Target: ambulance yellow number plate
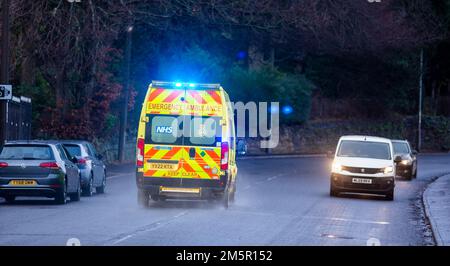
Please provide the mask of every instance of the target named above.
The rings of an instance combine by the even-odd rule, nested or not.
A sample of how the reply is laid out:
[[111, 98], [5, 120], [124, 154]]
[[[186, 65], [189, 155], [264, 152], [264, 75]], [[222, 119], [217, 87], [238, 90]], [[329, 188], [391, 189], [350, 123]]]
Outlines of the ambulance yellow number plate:
[[166, 170], [173, 171], [178, 169], [178, 163], [149, 163], [149, 169], [152, 170]]
[[34, 180], [12, 180], [8, 183], [11, 185], [18, 186], [33, 186], [37, 185], [37, 182]]
[[161, 187], [160, 190], [162, 192], [167, 192], [184, 193], [196, 193], [196, 194], [200, 193], [200, 188], [189, 188], [175, 187], [177, 188], [171, 187]]

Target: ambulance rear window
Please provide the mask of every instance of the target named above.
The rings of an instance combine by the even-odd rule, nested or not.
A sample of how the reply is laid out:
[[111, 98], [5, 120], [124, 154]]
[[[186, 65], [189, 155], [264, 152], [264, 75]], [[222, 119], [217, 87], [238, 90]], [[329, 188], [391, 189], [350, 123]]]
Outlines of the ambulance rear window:
[[217, 119], [210, 117], [206, 118], [200, 117], [194, 117], [190, 122], [190, 133], [189, 140], [190, 144], [195, 145], [199, 145], [208, 146], [216, 144], [216, 139], [220, 134], [220, 127]]
[[170, 144], [178, 144], [181, 140], [177, 137], [178, 135], [177, 121], [176, 117], [168, 116], [154, 116], [151, 120], [149, 124], [147, 124], [151, 126], [150, 133], [151, 143]]

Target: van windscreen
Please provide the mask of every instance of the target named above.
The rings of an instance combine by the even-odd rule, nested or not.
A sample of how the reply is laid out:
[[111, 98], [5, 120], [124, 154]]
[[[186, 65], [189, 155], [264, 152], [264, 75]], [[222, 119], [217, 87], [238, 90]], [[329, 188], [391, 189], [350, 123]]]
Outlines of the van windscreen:
[[390, 147], [388, 143], [377, 142], [361, 141], [357, 141], [343, 140], [340, 145], [338, 153], [338, 157], [352, 157], [369, 158], [386, 160], [390, 160], [391, 156]]

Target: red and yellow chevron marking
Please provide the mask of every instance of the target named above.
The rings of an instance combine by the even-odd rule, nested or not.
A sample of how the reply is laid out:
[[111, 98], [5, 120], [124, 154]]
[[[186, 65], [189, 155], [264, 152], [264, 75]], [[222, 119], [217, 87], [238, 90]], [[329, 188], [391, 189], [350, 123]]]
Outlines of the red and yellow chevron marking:
[[147, 102], [147, 113], [154, 114], [175, 114], [177, 115], [183, 113], [184, 105], [181, 99], [184, 95], [184, 90], [178, 89], [170, 89], [156, 88], [152, 88], [148, 97]]
[[[217, 179], [219, 179], [220, 165], [220, 148], [213, 147], [215, 148], [204, 149], [195, 147], [196, 151], [195, 158], [189, 158], [189, 149], [192, 147], [168, 146], [145, 145], [144, 166], [144, 176], [149, 177], [185, 178]], [[158, 169], [152, 168], [152, 163], [146, 162], [151, 159], [154, 163], [161, 159], [161, 163], [158, 167]], [[175, 167], [172, 170], [170, 167], [164, 168], [167, 166]], [[167, 161], [174, 162], [167, 165]], [[216, 172], [212, 171], [216, 168]]]
[[[207, 116], [222, 116], [223, 108], [221, 94], [220, 90], [192, 90], [174, 89], [152, 88], [147, 99], [147, 113], [152, 114], [163, 114], [184, 115]], [[184, 96], [185, 100], [181, 101]]]
[[199, 116], [221, 116], [223, 111], [222, 106], [221, 92], [218, 90], [186, 90], [186, 114], [190, 115]]

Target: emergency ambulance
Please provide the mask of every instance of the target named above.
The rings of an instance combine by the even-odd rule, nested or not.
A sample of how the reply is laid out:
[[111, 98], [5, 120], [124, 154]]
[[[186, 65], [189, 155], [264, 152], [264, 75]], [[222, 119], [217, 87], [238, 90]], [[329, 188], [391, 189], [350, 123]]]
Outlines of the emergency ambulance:
[[236, 182], [237, 168], [235, 159], [236, 153], [236, 145], [234, 125], [234, 113], [230, 103], [229, 96], [219, 84], [201, 84], [153, 81], [149, 87], [142, 108], [137, 137], [136, 179], [138, 190], [138, 203], [143, 206], [148, 207], [150, 198], [155, 201], [173, 198], [184, 199], [195, 199], [222, 200], [225, 207], [233, 200], [236, 189]]

